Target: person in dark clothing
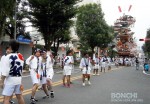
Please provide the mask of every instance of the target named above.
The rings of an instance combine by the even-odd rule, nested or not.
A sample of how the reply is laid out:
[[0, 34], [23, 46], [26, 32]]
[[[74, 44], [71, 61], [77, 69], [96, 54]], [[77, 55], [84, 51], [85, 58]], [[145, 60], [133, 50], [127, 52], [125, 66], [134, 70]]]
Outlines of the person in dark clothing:
[[139, 61], [137, 57], [135, 60], [136, 66], [136, 70], [139, 70]]

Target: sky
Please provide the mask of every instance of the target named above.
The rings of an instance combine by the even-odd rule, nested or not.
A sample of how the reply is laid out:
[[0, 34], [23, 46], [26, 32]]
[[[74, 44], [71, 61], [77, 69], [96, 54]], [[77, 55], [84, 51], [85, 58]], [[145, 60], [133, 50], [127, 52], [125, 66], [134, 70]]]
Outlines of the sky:
[[[87, 1], [96, 2], [100, 2], [101, 4], [102, 9], [105, 15], [105, 19], [109, 25], [113, 25], [115, 20], [121, 16], [122, 16], [124, 12], [125, 14], [129, 15], [133, 15], [131, 16], [135, 17], [136, 21], [134, 27], [132, 29], [135, 33], [133, 37], [135, 37], [136, 38], [138, 46], [143, 46], [141, 45], [145, 42], [138, 41], [141, 38], [145, 38], [147, 29], [149, 29], [150, 27], [150, 6], [149, 8], [150, 1], [148, 0], [85, 0]], [[118, 6], [121, 6], [122, 12], [120, 13], [118, 9]], [[128, 9], [131, 4], [132, 6], [132, 7], [129, 13], [128, 10]]]

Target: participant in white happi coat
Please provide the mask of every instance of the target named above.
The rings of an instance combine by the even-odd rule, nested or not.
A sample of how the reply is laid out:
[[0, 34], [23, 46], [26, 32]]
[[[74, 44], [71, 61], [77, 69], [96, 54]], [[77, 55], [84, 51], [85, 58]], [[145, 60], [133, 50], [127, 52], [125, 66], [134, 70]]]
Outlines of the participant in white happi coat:
[[14, 40], [11, 40], [9, 43], [9, 50], [12, 52], [6, 56], [5, 57], [3, 61], [2, 79], [2, 83], [1, 85], [3, 89], [2, 94], [4, 96], [4, 100], [3, 104], [10, 104], [10, 100], [12, 95], [13, 95], [13, 93], [15, 94], [18, 101], [18, 104], [25, 104], [22, 94], [23, 89], [22, 80], [22, 72], [24, 63], [24, 59], [22, 55], [23, 54], [18, 53], [19, 45], [19, 43]]
[[35, 51], [34, 55], [32, 55], [26, 60], [26, 64], [30, 66], [29, 67], [31, 78], [33, 85], [32, 90], [31, 97], [30, 101], [31, 99], [31, 103], [34, 103], [32, 104], [36, 103], [37, 99], [36, 101], [35, 97], [36, 89], [37, 91], [39, 84], [40, 86], [40, 73], [42, 61], [42, 58], [40, 56], [40, 49], [35, 49]]
[[123, 65], [124, 63], [124, 61], [122, 57], [120, 57], [119, 60], [119, 65]]
[[6, 47], [6, 53], [1, 57], [0, 64], [0, 78], [2, 73], [2, 71], [5, 69], [3, 67], [5, 63], [4, 64], [5, 60], [4, 62], [6, 56], [11, 53], [11, 49], [10, 51], [9, 47]]
[[132, 62], [131, 58], [127, 58], [129, 59], [129, 66], [133, 65], [132, 64]]
[[97, 54], [96, 53], [94, 60], [93, 58], [94, 64], [93, 76], [94, 75], [99, 75], [98, 69], [99, 71], [100, 60]]
[[[5, 61], [4, 61], [7, 55], [11, 53], [11, 49], [10, 51], [9, 47], [6, 47], [6, 54], [1, 57], [0, 68], [0, 76], [1, 78], [2, 71], [5, 70], [3, 67], [5, 63]], [[10, 103], [12, 104], [16, 103], [12, 100], [13, 94], [11, 97]]]
[[52, 89], [52, 79], [54, 74], [53, 65], [53, 60], [50, 56], [50, 54], [49, 56], [44, 48], [41, 53], [42, 59], [41, 70], [40, 71], [41, 79], [41, 83], [44, 91], [46, 95], [47, 96], [42, 97], [45, 98], [47, 98], [45, 97], [49, 98], [49, 94], [48, 91], [49, 89], [51, 98], [54, 98], [54, 93]]
[[106, 56], [105, 56], [103, 57], [102, 57], [101, 61], [102, 65], [101, 68], [102, 66], [101, 71], [101, 73], [103, 69], [105, 73], [105, 69], [107, 62], [108, 61]]
[[128, 66], [129, 66], [129, 58], [126, 57], [124, 60], [125, 61], [125, 65]]
[[111, 70], [111, 62], [112, 62], [110, 57], [107, 57], [108, 70]]
[[85, 53], [83, 58], [82, 58], [80, 63], [80, 67], [82, 70], [82, 76], [83, 74], [82, 81], [83, 81], [82, 85], [85, 86], [85, 78], [88, 78], [88, 84], [91, 85], [90, 79], [91, 69], [91, 65], [92, 67], [89, 57], [90, 56], [86, 53]]
[[115, 59], [115, 65], [118, 69], [120, 59], [117, 57]]
[[[71, 57], [72, 63], [74, 63], [74, 59], [73, 54], [74, 54], [72, 50], [72, 56]], [[74, 71], [74, 64], [72, 64], [72, 74]]]
[[[73, 64], [72, 55], [72, 50], [68, 50], [66, 55], [64, 59], [64, 63], [63, 76], [63, 86], [70, 88], [70, 84], [71, 72], [73, 67], [72, 67], [74, 63]], [[65, 79], [67, 79], [67, 84], [65, 83]]]
[[[5, 58], [7, 54], [6, 54], [2, 56], [0, 62], [0, 78], [2, 74], [3, 69], [4, 71], [3, 67]], [[6, 50], [7, 50], [7, 49], [6, 48]]]
[[65, 55], [63, 53], [61, 59], [61, 65], [60, 63], [62, 70], [64, 67], [64, 61]]
[[[74, 62], [74, 57], [73, 56], [74, 52], [75, 51], [71, 50], [72, 52], [72, 56], [71, 57], [72, 63], [75, 63]], [[74, 73], [75, 69], [74, 68], [74, 64], [73, 64], [72, 65], [72, 71], [70, 72]], [[70, 80], [70, 84], [73, 84], [72, 80], [71, 82]]]

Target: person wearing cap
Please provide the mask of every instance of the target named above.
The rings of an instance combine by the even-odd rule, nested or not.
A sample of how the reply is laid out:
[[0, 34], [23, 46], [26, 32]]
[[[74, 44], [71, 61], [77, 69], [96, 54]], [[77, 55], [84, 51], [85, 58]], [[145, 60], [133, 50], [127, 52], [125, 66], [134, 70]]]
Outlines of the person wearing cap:
[[90, 61], [88, 53], [84, 53], [84, 57], [81, 59], [80, 63], [80, 67], [82, 70], [82, 82], [83, 80], [82, 86], [85, 86], [85, 78], [89, 79], [88, 80], [88, 84], [91, 85], [90, 79], [91, 69], [91, 65], [92, 67], [91, 62], [92, 61]]
[[50, 97], [53, 98], [54, 98], [54, 91], [52, 89], [52, 79], [54, 74], [53, 67], [53, 59], [49, 56], [51, 55], [48, 55], [46, 50], [44, 48], [41, 52], [42, 59], [41, 70], [41, 74], [42, 76], [41, 81], [42, 87], [46, 95], [47, 96], [42, 97], [45, 98], [47, 97], [48, 99], [49, 97], [48, 89], [50, 92]]
[[[72, 58], [72, 50], [68, 50], [65, 58], [64, 59], [64, 63], [63, 76], [63, 86], [66, 87], [70, 88], [70, 81], [72, 68], [72, 64], [74, 64]], [[65, 83], [65, 79], [67, 79], [67, 84]]]
[[22, 81], [22, 72], [24, 63], [24, 59], [22, 55], [23, 54], [18, 53], [19, 45], [19, 43], [18, 42], [14, 40], [10, 40], [9, 44], [9, 48], [7, 49], [11, 52], [6, 56], [5, 57], [5, 58], [3, 62], [3, 69], [4, 69], [6, 70], [2, 70], [2, 82], [1, 86], [3, 89], [2, 94], [4, 97], [4, 99], [3, 104], [10, 104], [10, 101], [12, 94], [13, 96], [13, 92], [15, 94], [18, 101], [18, 104], [25, 104], [24, 99], [22, 95], [23, 88]]
[[140, 69], [139, 68], [139, 60], [137, 56], [135, 60], [136, 66], [136, 70]]
[[31, 99], [31, 103], [34, 103], [32, 104], [36, 103], [37, 99], [36, 101], [35, 97], [36, 89], [37, 91], [39, 84], [40, 86], [40, 73], [41, 67], [42, 59], [40, 55], [41, 50], [39, 49], [35, 49], [34, 54], [35, 55], [31, 55], [26, 61], [26, 64], [29, 65], [29, 68], [32, 81], [33, 85], [32, 90], [31, 97], [30, 101]]

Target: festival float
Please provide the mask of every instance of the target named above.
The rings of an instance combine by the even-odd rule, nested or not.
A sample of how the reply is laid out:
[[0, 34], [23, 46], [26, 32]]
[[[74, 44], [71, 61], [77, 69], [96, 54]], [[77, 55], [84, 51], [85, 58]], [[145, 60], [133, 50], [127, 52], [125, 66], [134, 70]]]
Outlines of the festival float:
[[[135, 56], [136, 54], [136, 44], [133, 37], [134, 32], [131, 30], [133, 27], [136, 21], [135, 18], [130, 15], [126, 15], [125, 12], [123, 15], [114, 22], [114, 31], [116, 38], [116, 48], [119, 56]], [[121, 10], [120, 6], [118, 7], [120, 12], [121, 12]], [[128, 12], [129, 10], [130, 12], [131, 7], [130, 5]]]

